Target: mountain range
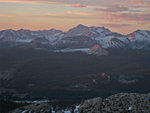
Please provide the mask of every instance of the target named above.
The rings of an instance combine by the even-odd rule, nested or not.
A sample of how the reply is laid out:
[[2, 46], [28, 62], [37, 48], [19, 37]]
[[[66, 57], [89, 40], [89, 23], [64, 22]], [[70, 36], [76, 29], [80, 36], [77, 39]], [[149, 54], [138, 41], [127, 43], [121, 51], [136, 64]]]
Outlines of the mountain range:
[[113, 94], [124, 92], [128, 92], [149, 93], [150, 89], [150, 75], [149, 77], [150, 69], [150, 62], [148, 62], [150, 59], [150, 31], [138, 30], [134, 32], [127, 35], [123, 35], [109, 30], [103, 27], [88, 27], [83, 25], [79, 25], [65, 32], [58, 30], [53, 29], [49, 30], [37, 31], [23, 30], [23, 29], [15, 31], [16, 30], [6, 30], [0, 31], [0, 98], [5, 99], [5, 98], [14, 99], [28, 99], [43, 98], [45, 97], [51, 99], [64, 99], [68, 100], [79, 99], [94, 97], [99, 96], [104, 97], [109, 96]]
[[113, 32], [108, 29], [104, 27], [89, 27], [79, 24], [79, 25], [65, 32], [58, 30], [54, 29], [37, 31], [33, 31], [21, 29], [16, 31], [11, 29], [0, 31], [0, 48], [13, 47], [17, 46], [21, 48], [27, 47], [29, 48], [42, 49], [51, 50], [55, 50], [58, 52], [64, 52], [81, 51], [88, 52], [90, 47], [91, 48], [95, 46], [99, 46], [99, 49], [104, 50], [102, 49], [115, 48], [121, 48], [136, 49], [149, 50], [150, 48], [150, 31], [143, 30], [139, 30], [135, 31], [134, 32], [127, 35], [123, 35], [116, 32]]

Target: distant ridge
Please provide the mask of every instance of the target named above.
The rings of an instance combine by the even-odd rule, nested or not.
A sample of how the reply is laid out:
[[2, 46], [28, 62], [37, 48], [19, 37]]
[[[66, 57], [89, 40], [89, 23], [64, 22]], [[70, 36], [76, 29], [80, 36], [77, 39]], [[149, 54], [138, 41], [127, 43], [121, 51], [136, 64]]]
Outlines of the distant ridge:
[[29, 43], [38, 38], [43, 38], [49, 40], [49, 45], [50, 45], [54, 48], [58, 49], [71, 48], [85, 48], [89, 47], [89, 48], [95, 45], [99, 45], [101, 47], [105, 49], [108, 48], [123, 48], [140, 49], [149, 50], [150, 48], [150, 31], [144, 30], [137, 30], [127, 35], [123, 35], [119, 33], [110, 31], [110, 30], [104, 27], [88, 27], [84, 25], [80, 24], [79, 25], [65, 32], [63, 32], [60, 30], [53, 29], [47, 30], [43, 30], [33, 31], [21, 29], [16, 31], [11, 29], [0, 31], [0, 47], [4, 47], [4, 43], [8, 42], [7, 43], [7, 46], [5, 43], [5, 46], [11, 47], [25, 43]]

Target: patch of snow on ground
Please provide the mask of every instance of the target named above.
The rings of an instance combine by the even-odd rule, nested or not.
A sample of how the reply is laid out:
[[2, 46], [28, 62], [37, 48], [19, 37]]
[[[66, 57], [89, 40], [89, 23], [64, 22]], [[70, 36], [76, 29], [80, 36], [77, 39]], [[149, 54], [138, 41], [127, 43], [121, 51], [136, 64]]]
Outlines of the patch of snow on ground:
[[27, 113], [28, 111], [29, 110], [26, 110], [22, 111], [22, 113]]
[[88, 51], [90, 49], [88, 48], [80, 48], [78, 49], [68, 49], [56, 50], [53, 52], [71, 52], [84, 51]]
[[132, 110], [132, 106], [131, 105], [128, 109], [130, 112]]
[[53, 107], [51, 107], [51, 111], [52, 109], [51, 113], [55, 113], [55, 111]]
[[74, 113], [78, 113], [78, 112], [80, 105], [77, 105], [74, 110]]
[[28, 43], [32, 41], [34, 39], [27, 39], [23, 40], [19, 39], [21, 40], [16, 40], [16, 42]]
[[71, 111], [69, 110], [62, 110], [62, 113], [71, 113]]

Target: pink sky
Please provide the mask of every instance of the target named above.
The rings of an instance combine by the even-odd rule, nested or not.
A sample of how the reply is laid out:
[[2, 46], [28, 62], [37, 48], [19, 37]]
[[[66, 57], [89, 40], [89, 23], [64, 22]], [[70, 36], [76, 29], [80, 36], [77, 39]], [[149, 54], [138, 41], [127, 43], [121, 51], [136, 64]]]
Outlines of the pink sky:
[[53, 28], [60, 29], [64, 31], [79, 24], [83, 24], [89, 26], [104, 26], [108, 28], [113, 31], [118, 32], [125, 34], [127, 34], [135, 30], [139, 29], [150, 30], [150, 0], [0, 0], [0, 30], [7, 29], [22, 29], [20, 28], [27, 29], [36, 30], [45, 29], [49, 29]]

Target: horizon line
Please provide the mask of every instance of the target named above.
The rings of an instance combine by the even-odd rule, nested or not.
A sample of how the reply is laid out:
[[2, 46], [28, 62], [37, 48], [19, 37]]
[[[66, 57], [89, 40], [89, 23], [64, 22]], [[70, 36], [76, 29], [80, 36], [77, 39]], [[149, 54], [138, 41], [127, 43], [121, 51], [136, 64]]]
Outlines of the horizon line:
[[69, 30], [74, 28], [80, 25], [87, 27], [94, 27], [105, 28], [112, 32], [114, 32], [118, 33], [122, 35], [126, 35], [130, 34], [139, 30], [144, 31], [150, 31], [150, 30], [144, 29], [138, 29], [131, 31], [133, 32], [126, 33], [126, 34], [115, 31], [110, 30], [110, 28], [109, 27], [101, 26], [90, 26], [82, 24], [78, 24], [73, 27], [69, 28], [66, 30], [59, 29], [53, 28], [47, 29], [49, 28], [45, 29], [44, 28], [42, 29], [38, 29], [36, 30], [28, 28], [22, 28], [16, 29], [12, 28], [4, 29], [0, 30], [1, 31], [10, 30], [17, 31], [22, 30], [35, 31], [46, 31], [54, 29], [54, 30], [58, 30], [62, 32], [68, 32]]

